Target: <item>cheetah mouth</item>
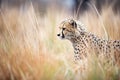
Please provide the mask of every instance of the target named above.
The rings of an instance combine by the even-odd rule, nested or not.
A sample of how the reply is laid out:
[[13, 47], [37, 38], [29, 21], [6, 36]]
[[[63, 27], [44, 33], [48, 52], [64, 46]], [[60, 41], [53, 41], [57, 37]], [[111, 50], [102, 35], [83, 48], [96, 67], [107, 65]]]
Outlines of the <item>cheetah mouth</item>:
[[65, 36], [63, 35], [59, 37], [61, 38], [59, 39], [65, 39]]

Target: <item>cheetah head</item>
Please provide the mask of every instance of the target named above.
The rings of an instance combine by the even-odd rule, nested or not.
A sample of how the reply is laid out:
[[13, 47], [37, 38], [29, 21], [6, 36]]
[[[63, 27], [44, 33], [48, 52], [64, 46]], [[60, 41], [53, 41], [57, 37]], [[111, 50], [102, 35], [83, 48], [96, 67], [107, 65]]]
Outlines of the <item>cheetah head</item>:
[[70, 40], [74, 38], [75, 37], [79, 36], [85, 32], [85, 30], [83, 26], [82, 26], [80, 22], [79, 24], [79, 22], [72, 19], [67, 19], [69, 20], [66, 20], [60, 23], [59, 30], [61, 31], [56, 35], [62, 39], [66, 39]]

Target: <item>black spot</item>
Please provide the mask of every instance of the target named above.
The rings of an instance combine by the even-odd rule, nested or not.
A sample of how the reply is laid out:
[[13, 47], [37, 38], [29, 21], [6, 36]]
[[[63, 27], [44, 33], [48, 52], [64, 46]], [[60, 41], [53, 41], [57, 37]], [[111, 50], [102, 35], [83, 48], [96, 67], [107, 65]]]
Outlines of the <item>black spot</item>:
[[82, 48], [84, 47], [82, 46], [81, 46]]
[[88, 42], [88, 39], [85, 40]]
[[77, 58], [76, 54], [74, 57]]
[[117, 43], [119, 44], [120, 42], [118, 41]]
[[103, 45], [100, 44], [99, 46], [101, 47]]
[[119, 47], [120, 45], [116, 45], [116, 47]]
[[96, 38], [94, 38], [94, 41], [96, 41]]
[[78, 54], [80, 52], [75, 53]]
[[100, 41], [100, 39], [97, 40]]
[[105, 40], [102, 41], [105, 42]]
[[77, 50], [77, 48], [73, 48], [76, 50]]
[[116, 48], [114, 45], [114, 50]]
[[112, 42], [115, 43], [116, 43], [116, 41]]
[[79, 47], [77, 50], [79, 51]]
[[77, 50], [80, 52], [80, 49]]
[[106, 51], [108, 49], [106, 46]]
[[110, 48], [109, 44], [107, 47]]

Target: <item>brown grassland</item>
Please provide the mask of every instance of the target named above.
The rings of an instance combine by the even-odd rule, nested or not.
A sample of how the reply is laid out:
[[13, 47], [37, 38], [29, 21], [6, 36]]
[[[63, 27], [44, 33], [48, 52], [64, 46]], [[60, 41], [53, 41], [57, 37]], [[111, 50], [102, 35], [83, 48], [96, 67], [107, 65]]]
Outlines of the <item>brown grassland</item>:
[[[116, 80], [120, 79], [120, 72], [119, 67], [114, 64], [115, 65], [110, 65], [108, 64], [104, 65], [98, 61], [96, 57], [91, 56], [89, 60], [89, 67], [87, 71], [88, 72], [84, 72], [84, 75], [75, 72], [75, 67], [80, 65], [75, 65], [73, 61], [74, 55], [71, 43], [69, 41], [65, 40], [61, 40], [56, 36], [59, 23], [63, 20], [67, 18], [71, 18], [71, 15], [62, 11], [61, 12], [56, 10], [56, 12], [49, 9], [48, 9], [46, 15], [42, 16], [36, 13], [33, 7], [31, 6], [25, 11], [20, 10], [16, 9], [5, 9], [0, 11], [0, 80], [81, 80]], [[103, 38], [108, 38], [114, 40], [120, 40], [120, 15], [113, 12], [111, 8], [107, 8], [102, 11], [101, 15], [96, 16], [96, 13], [92, 12], [88, 14], [89, 13], [86, 13], [80, 17], [80, 20], [87, 26], [87, 30]], [[91, 51], [90, 54], [92, 55], [95, 51]], [[105, 59], [102, 60], [105, 61]]]

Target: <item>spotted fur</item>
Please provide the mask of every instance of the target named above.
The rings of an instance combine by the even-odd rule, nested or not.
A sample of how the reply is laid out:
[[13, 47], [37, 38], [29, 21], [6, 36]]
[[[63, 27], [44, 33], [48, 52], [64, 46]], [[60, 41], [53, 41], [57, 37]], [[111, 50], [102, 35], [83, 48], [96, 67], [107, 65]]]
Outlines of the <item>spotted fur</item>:
[[76, 21], [72, 19], [69, 19], [64, 21], [60, 24], [59, 29], [60, 29], [60, 33], [56, 35], [62, 39], [69, 39], [67, 40], [71, 41], [72, 44], [74, 49], [75, 56], [75, 60], [80, 60], [87, 57], [89, 52], [88, 49], [90, 50], [94, 50], [97, 55], [98, 55], [102, 53], [104, 53], [108, 58], [112, 52], [113, 53], [115, 57], [116, 60], [119, 60], [120, 56], [120, 40], [105, 40], [98, 37], [91, 33], [87, 32], [84, 25], [80, 22]]

